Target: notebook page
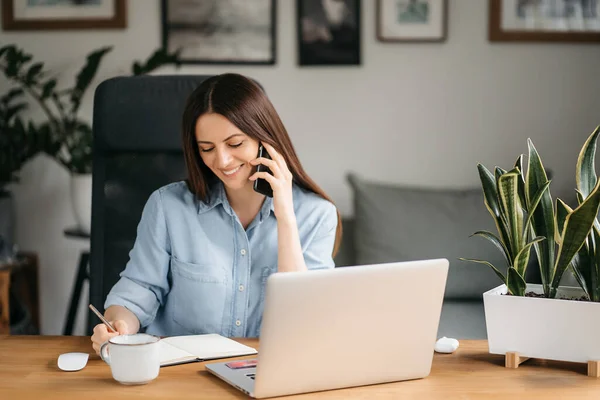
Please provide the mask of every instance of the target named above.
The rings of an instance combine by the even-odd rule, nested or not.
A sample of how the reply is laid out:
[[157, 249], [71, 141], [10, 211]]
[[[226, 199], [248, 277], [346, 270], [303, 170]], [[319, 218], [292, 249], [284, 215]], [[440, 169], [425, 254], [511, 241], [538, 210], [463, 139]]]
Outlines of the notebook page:
[[159, 352], [160, 356], [160, 362], [161, 366], [165, 366], [175, 364], [186, 362], [197, 359], [197, 357], [183, 350], [168, 343], [165, 338], [160, 341], [160, 347]]
[[257, 353], [256, 349], [244, 345], [218, 334], [207, 334], [201, 335], [178, 336], [166, 338], [162, 340], [184, 351], [189, 355], [191, 354], [201, 359], [208, 359], [230, 357], [253, 354]]

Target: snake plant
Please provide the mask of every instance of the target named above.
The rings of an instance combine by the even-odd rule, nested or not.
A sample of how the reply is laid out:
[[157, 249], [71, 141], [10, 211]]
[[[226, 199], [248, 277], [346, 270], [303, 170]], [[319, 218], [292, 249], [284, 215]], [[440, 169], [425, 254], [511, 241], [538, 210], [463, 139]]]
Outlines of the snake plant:
[[510, 294], [521, 296], [525, 295], [526, 286], [525, 277], [532, 246], [536, 253], [545, 297], [554, 298], [563, 275], [570, 266], [578, 282], [592, 301], [600, 301], [600, 280], [598, 275], [600, 263], [600, 223], [597, 216], [600, 206], [600, 183], [595, 172], [595, 153], [600, 127], [597, 127], [584, 144], [578, 158], [576, 175], [577, 185], [578, 206], [573, 210], [559, 198], [554, 208], [550, 190], [550, 183], [541, 159], [532, 141], [528, 139], [528, 158], [526, 172], [523, 163], [523, 155], [519, 156], [513, 168], [508, 172], [496, 166], [493, 175], [483, 164], [477, 164], [483, 191], [485, 205], [494, 220], [498, 235], [488, 231], [477, 231], [472, 236], [483, 236], [502, 252], [507, 266], [506, 276], [495, 266], [488, 261], [464, 258], [460, 260], [488, 265], [505, 284]]

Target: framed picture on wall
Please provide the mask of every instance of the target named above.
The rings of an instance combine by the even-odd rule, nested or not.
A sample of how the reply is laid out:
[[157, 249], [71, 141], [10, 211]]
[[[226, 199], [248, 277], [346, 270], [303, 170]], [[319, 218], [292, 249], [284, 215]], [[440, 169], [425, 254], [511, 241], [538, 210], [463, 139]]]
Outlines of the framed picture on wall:
[[360, 65], [360, 0], [297, 0], [298, 60], [300, 66], [351, 65]]
[[254, 0], [250, 1], [228, 0], [162, 0], [162, 23], [163, 47], [171, 53], [181, 48], [181, 63], [188, 64], [276, 64], [276, 0]]
[[122, 29], [126, 27], [126, 0], [2, 0], [2, 29], [6, 31], [29, 30], [69, 30]]
[[600, 0], [489, 0], [489, 40], [495, 42], [519, 41], [526, 42], [600, 42]]
[[446, 40], [447, 32], [447, 0], [377, 0], [376, 27], [378, 41], [389, 42], [441, 42]]

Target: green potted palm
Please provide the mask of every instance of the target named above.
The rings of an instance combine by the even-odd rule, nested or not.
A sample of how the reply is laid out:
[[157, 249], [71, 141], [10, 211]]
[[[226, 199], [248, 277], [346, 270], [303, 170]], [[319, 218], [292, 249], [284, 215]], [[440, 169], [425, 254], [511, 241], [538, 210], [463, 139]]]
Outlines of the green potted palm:
[[15, 217], [14, 202], [9, 185], [19, 182], [19, 170], [43, 148], [42, 137], [38, 136], [34, 124], [25, 125], [20, 116], [21, 111], [27, 108], [27, 104], [22, 101], [23, 91], [19, 89], [11, 89], [0, 98], [0, 148], [0, 263], [10, 260], [12, 246], [15, 242], [14, 235]]
[[[600, 204], [600, 184], [595, 171], [595, 156], [600, 126], [590, 135], [580, 151], [576, 167], [576, 180], [578, 205], [573, 209], [560, 199], [552, 200], [549, 181], [541, 157], [529, 138], [527, 168], [521, 155], [510, 171], [496, 167], [493, 173], [479, 163], [478, 168], [483, 191], [484, 203], [496, 224], [497, 232], [478, 231], [473, 234], [489, 240], [503, 255], [508, 268], [506, 275], [498, 268], [485, 260], [461, 259], [487, 265], [500, 279], [501, 285], [483, 294], [488, 341], [490, 354], [507, 354], [507, 366], [518, 367], [520, 357], [579, 362], [597, 363], [600, 358], [600, 345], [596, 336], [600, 323], [597, 317], [600, 313], [600, 223], [598, 219]], [[529, 264], [530, 256], [536, 256], [542, 284], [532, 284], [525, 281], [525, 274]], [[577, 278], [578, 287], [561, 287], [561, 281], [567, 270]], [[508, 363], [509, 357], [518, 361]]]
[[[85, 63], [76, 76], [72, 86], [65, 88], [57, 88], [57, 78], [44, 68], [44, 63], [34, 61], [32, 55], [14, 45], [0, 46], [0, 68], [6, 77], [30, 96], [45, 114], [45, 121], [37, 126], [31, 134], [46, 138], [44, 151], [69, 171], [71, 178], [71, 197], [75, 217], [80, 229], [89, 234], [91, 226], [92, 141], [92, 128], [89, 122], [79, 117], [79, 110], [83, 99], [99, 68], [104, 57], [111, 51], [112, 47], [103, 47], [88, 54]], [[132, 75], [147, 74], [160, 67], [169, 64], [180, 65], [179, 52], [169, 53], [159, 48], [144, 63], [134, 62], [131, 71]]]

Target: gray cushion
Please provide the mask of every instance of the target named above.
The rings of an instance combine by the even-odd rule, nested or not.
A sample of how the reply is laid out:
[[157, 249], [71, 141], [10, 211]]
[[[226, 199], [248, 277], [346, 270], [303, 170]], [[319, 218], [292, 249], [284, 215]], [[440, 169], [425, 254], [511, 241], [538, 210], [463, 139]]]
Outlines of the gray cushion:
[[449, 260], [450, 266], [445, 295], [445, 299], [482, 299], [482, 293], [502, 283], [488, 266], [460, 261], [459, 257], [485, 259], [502, 271], [506, 271], [506, 264], [499, 250], [486, 240], [480, 237], [468, 237], [478, 230], [487, 230], [496, 233], [494, 222], [484, 205], [482, 190], [478, 188], [463, 190], [450, 189], [444, 190], [406, 187], [366, 181], [351, 173], [348, 178], [354, 193], [354, 210], [355, 214], [354, 241], [357, 264], [365, 264], [437, 258], [445, 258]]

